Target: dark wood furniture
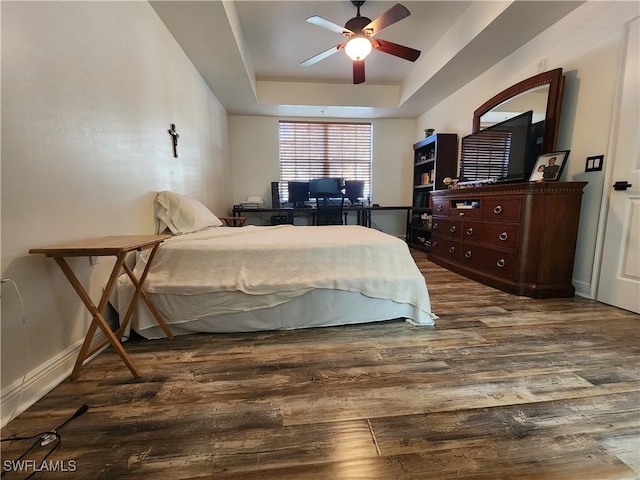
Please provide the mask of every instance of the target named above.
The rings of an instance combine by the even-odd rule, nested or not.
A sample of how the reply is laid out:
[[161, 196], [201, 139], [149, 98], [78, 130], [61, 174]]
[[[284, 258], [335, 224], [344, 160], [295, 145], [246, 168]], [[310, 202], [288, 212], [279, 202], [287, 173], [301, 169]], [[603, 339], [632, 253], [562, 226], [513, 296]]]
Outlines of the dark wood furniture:
[[[160, 244], [171, 235], [125, 235], [123, 236], [109, 236], [65, 243], [41, 248], [34, 248], [29, 251], [30, 254], [42, 254], [55, 260], [92, 316], [92, 320], [71, 375], [71, 379], [76, 379], [85, 360], [110, 343], [134, 376], [139, 379], [140, 373], [123, 347], [120, 340], [130, 320], [138, 299], [142, 298], [157, 322], [169, 339], [173, 340], [174, 336], [143, 289], [143, 285], [156, 252]], [[102, 256], [116, 256], [116, 262], [98, 305], [96, 306], [68, 264], [65, 258], [83, 256], [87, 257]], [[135, 287], [135, 291], [130, 304], [118, 330], [114, 333], [104, 318], [102, 313], [106, 307], [117, 279], [122, 270], [126, 272]], [[135, 277], [133, 270], [124, 262], [128, 252], [151, 249], [145, 268], [139, 279]], [[98, 327], [107, 338], [91, 349], [91, 344]]]
[[575, 291], [572, 282], [572, 277], [582, 194], [586, 182], [529, 182], [525, 183], [495, 185], [472, 188], [437, 191], [432, 194], [433, 206], [432, 243], [428, 259], [453, 271], [490, 286], [514, 294], [537, 298], [572, 297]]
[[[497, 94], [475, 110], [473, 120], [473, 132], [479, 131], [482, 127], [482, 116], [495, 109], [500, 110], [521, 113], [531, 109], [538, 114], [539, 99], [540, 95], [546, 95], [546, 102], [540, 113], [544, 113], [544, 119], [543, 136], [541, 142], [541, 153], [553, 152], [556, 148], [564, 88], [564, 78], [562, 68], [552, 70], [541, 73], [517, 83]], [[516, 105], [509, 105], [509, 101], [517, 99]]]
[[413, 206], [410, 224], [408, 228], [408, 243], [413, 247], [424, 251], [428, 251], [431, 241], [430, 221], [431, 211], [431, 193], [435, 190], [445, 188], [444, 181], [446, 177], [452, 178], [456, 177], [457, 171], [458, 147], [458, 139], [457, 134], [441, 133], [436, 133], [413, 145], [414, 153], [413, 184]]

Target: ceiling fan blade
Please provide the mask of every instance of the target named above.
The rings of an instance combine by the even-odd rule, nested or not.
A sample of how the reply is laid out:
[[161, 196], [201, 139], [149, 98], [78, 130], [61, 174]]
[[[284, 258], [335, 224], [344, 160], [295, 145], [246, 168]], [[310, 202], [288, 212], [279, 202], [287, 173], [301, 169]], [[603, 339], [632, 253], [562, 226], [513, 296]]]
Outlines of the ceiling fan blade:
[[349, 33], [353, 34], [353, 32], [347, 29], [321, 17], [316, 15], [316, 16], [307, 17], [306, 21], [313, 24], [327, 29], [340, 34]]
[[364, 27], [363, 31], [372, 30], [372, 36], [377, 34], [384, 29], [400, 20], [409, 16], [410, 14], [409, 10], [399, 2], [379, 16]]
[[364, 60], [353, 60], [353, 84], [359, 84], [365, 82], [365, 73]]
[[372, 44], [374, 49], [408, 60], [413, 62], [419, 58], [421, 51], [408, 47], [384, 40], [378, 39], [373, 39]]
[[345, 46], [344, 42], [328, 49], [300, 63], [301, 66], [309, 66], [314, 64], [328, 57], [337, 52]]

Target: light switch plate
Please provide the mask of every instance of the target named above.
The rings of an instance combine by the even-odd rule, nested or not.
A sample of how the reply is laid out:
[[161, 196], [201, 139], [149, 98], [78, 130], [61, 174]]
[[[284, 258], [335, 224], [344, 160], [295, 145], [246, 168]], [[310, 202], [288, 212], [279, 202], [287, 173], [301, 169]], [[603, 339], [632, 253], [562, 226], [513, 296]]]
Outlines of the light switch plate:
[[586, 158], [585, 172], [600, 171], [603, 169], [604, 155], [598, 155], [596, 156], [590, 156]]

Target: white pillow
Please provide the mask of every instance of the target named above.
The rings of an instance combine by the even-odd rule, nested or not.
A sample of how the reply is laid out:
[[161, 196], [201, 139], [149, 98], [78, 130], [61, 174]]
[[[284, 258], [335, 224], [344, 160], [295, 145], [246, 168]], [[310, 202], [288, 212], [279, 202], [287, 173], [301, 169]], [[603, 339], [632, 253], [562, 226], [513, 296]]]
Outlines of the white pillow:
[[155, 213], [160, 222], [160, 231], [164, 230], [163, 226], [166, 226], [174, 234], [182, 234], [189, 233], [201, 230], [210, 226], [222, 226], [221, 220], [216, 216], [200, 202], [193, 198], [166, 191], [162, 191], [156, 196], [155, 203]]

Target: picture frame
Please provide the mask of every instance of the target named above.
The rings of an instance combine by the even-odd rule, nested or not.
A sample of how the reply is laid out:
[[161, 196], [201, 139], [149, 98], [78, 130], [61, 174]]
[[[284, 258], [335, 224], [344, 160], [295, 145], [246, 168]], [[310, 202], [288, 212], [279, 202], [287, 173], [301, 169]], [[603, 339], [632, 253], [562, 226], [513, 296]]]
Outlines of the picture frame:
[[529, 181], [556, 181], [560, 178], [570, 152], [570, 150], [562, 150], [539, 155], [536, 162], [530, 177]]

